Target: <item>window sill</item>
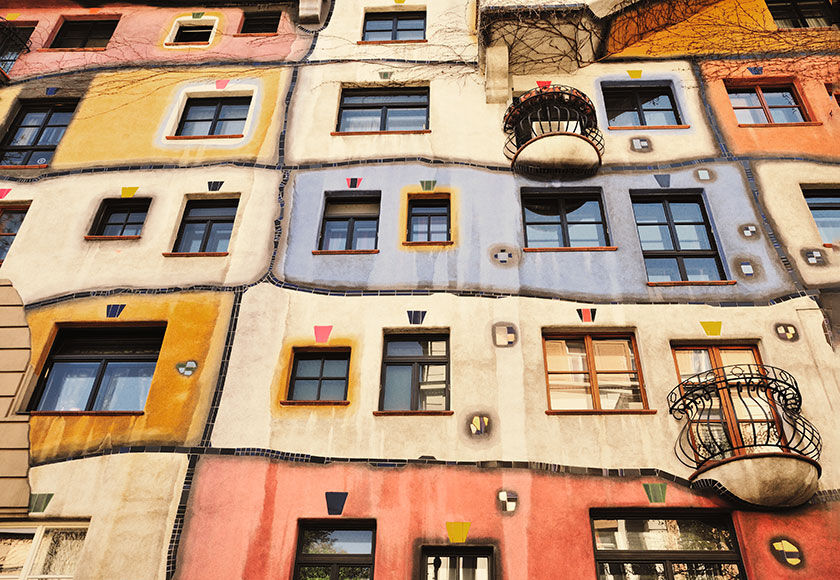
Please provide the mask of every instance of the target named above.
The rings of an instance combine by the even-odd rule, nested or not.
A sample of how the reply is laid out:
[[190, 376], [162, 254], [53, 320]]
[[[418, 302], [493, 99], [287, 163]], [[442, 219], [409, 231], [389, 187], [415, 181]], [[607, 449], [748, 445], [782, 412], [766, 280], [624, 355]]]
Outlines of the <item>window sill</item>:
[[425, 129], [423, 130], [388, 131], [369, 131], [349, 132], [335, 131], [330, 133], [331, 136], [343, 136], [366, 135], [400, 135], [423, 134], [431, 133], [431, 130]]
[[404, 246], [447, 246], [455, 244], [453, 240], [448, 240], [446, 241], [403, 241], [402, 244]]
[[165, 257], [222, 257], [227, 256], [230, 254], [227, 252], [164, 252], [161, 254]]
[[653, 415], [657, 413], [657, 409], [637, 409], [615, 410], [608, 410], [582, 409], [580, 410], [546, 410], [545, 414], [550, 416], [561, 415]]
[[820, 126], [824, 123], [820, 122], [798, 122], [794, 123], [772, 123], [750, 124], [738, 124], [737, 126], [740, 128], [759, 128], [782, 127], [805, 127]]
[[351, 402], [347, 400], [281, 400], [278, 404], [285, 406], [348, 406]]
[[387, 411], [374, 411], [373, 416], [449, 416], [454, 414], [454, 411], [450, 410], [444, 411], [429, 411], [419, 410], [415, 411], [407, 410], [391, 410]]
[[105, 241], [128, 240], [135, 240], [140, 239], [141, 235], [119, 236], [93, 235], [85, 235], [83, 239], [90, 241]]
[[312, 250], [312, 255], [346, 255], [369, 254], [378, 254], [380, 249], [373, 249], [371, 250]]
[[17, 169], [43, 169], [49, 166], [46, 164], [40, 164], [38, 165], [0, 165], [0, 170]]
[[210, 45], [210, 42], [164, 42], [164, 46], [171, 47], [169, 46], [176, 47], [194, 46], [199, 47], [205, 47]]
[[167, 140], [196, 140], [219, 139], [236, 139], [243, 138], [245, 134], [235, 134], [231, 135], [207, 135], [183, 136], [185, 135], [167, 136], [164, 138]]
[[600, 246], [598, 247], [529, 247], [523, 248], [523, 252], [570, 252], [593, 251], [617, 251], [618, 247], [614, 246]]
[[91, 47], [69, 48], [63, 48], [43, 47], [36, 50], [39, 52], [101, 52], [107, 50], [107, 47]]
[[279, 36], [279, 33], [275, 32], [273, 33], [236, 33], [231, 36], [235, 37], [274, 37]]
[[372, 41], [357, 41], [357, 45], [381, 45], [404, 44], [415, 44], [426, 43], [429, 41], [426, 39], [415, 39], [413, 40], [394, 40]]
[[140, 416], [144, 414], [144, 411], [62, 411], [58, 411], [43, 410], [39, 411], [29, 411], [29, 416]]
[[631, 130], [635, 131], [652, 130], [676, 130], [689, 129], [691, 125], [664, 125], [660, 126], [607, 126], [608, 130], [613, 131]]
[[823, 247], [831, 249], [835, 248], [835, 245], [831, 243], [823, 243]]
[[718, 281], [680, 281], [658, 282], [647, 282], [647, 285], [653, 287], [687, 286], [717, 286], [734, 285], [738, 282], [735, 280], [720, 280]]

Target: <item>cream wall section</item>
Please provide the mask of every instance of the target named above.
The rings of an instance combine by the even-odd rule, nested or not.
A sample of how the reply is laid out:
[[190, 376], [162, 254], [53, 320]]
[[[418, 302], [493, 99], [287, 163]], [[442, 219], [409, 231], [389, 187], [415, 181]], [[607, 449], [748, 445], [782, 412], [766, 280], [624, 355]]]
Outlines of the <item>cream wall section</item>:
[[[764, 364], [782, 367], [797, 378], [804, 396], [803, 414], [826, 436], [838, 428], [835, 396], [837, 381], [837, 369], [837, 358], [821, 334], [816, 304], [809, 299], [792, 300], [770, 307], [727, 309], [696, 305], [598, 305], [596, 324], [582, 324], [575, 309], [583, 305], [564, 301], [527, 298], [484, 299], [438, 294], [430, 296], [330, 298], [279, 289], [263, 284], [250, 289], [244, 297], [221, 405], [213, 436], [214, 447], [259, 447], [324, 456], [390, 458], [416, 458], [428, 454], [440, 460], [517, 460], [612, 468], [652, 467], [687, 477], [691, 472], [678, 462], [672, 450], [682, 424], [668, 414], [666, 396], [679, 383], [671, 351], [671, 341], [715, 344], [736, 341], [758, 344]], [[613, 331], [636, 335], [649, 404], [655, 415], [578, 415], [548, 416], [542, 337], [547, 331], [576, 333]], [[450, 340], [451, 416], [373, 416], [378, 407], [384, 331], [436, 332], [448, 330]], [[343, 346], [351, 348], [348, 406], [312, 407], [284, 406], [293, 347]], [[521, 336], [514, 347], [498, 348], [491, 343], [491, 325], [502, 321], [515, 323]], [[827, 444], [822, 462], [826, 476], [823, 488], [837, 487], [840, 450]], [[817, 335], [792, 343], [780, 341], [773, 327], [776, 322], [791, 322], [804, 334], [816, 329]], [[487, 439], [471, 438], [467, 424], [474, 413], [489, 414], [493, 430]], [[333, 325], [329, 344], [314, 344], [313, 325]], [[722, 320], [721, 337], [707, 337], [699, 321]], [[408, 326], [406, 310], [427, 310], [423, 325]]]
[[[74, 292], [117, 287], [151, 288], [205, 284], [235, 285], [255, 281], [267, 271], [271, 255], [275, 220], [279, 215], [278, 191], [281, 175], [277, 171], [220, 167], [136, 172], [107, 172], [46, 179], [27, 184], [8, 182], [1, 186], [12, 189], [2, 203], [11, 205], [32, 202], [21, 228], [0, 270], [1, 276], [13, 280], [25, 303]], [[164, 257], [163, 252], [172, 252], [187, 199], [227, 199], [239, 197], [239, 203], [227, 257]], [[120, 198], [122, 187], [138, 187], [136, 198], [151, 197], [151, 205], [139, 240], [85, 241], [103, 198]], [[219, 192], [208, 192], [208, 180], [225, 181]]]
[[60, 518], [90, 519], [82, 554], [74, 577], [80, 580], [104, 579], [123, 580], [164, 580], [166, 555], [188, 462], [187, 455], [138, 453], [95, 457], [36, 467], [29, 470], [33, 493], [55, 493], [43, 514], [31, 514], [31, 523], [37, 523], [39, 519], [54, 521]]

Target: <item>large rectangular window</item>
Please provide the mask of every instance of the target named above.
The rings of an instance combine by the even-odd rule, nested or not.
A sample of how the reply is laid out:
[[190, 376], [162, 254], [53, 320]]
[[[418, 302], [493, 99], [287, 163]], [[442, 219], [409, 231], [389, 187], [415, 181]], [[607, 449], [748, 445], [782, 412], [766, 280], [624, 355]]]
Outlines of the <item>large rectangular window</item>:
[[294, 580], [374, 580], [375, 521], [333, 520], [320, 522], [301, 521], [299, 525], [297, 551], [295, 561]]
[[805, 109], [792, 85], [756, 85], [747, 87], [735, 86], [727, 88], [730, 101], [738, 123], [743, 125], [784, 124], [805, 122], [809, 120], [806, 114]]
[[380, 410], [429, 411], [449, 411], [449, 336], [444, 334], [426, 335], [409, 335], [395, 334], [385, 336], [382, 377], [382, 388], [380, 398]]
[[34, 26], [12, 26], [7, 22], [7, 30], [0, 40], [0, 69], [8, 74], [21, 52], [27, 50], [29, 40], [35, 28]]
[[3, 141], [0, 165], [18, 166], [47, 165], [52, 159], [56, 148], [64, 134], [71, 120], [77, 104], [75, 101], [53, 101], [40, 103], [35, 102], [22, 104]]
[[840, 189], [811, 189], [803, 191], [806, 200], [818, 229], [823, 242], [831, 244], [840, 239]]
[[649, 86], [628, 86], [608, 85], [603, 87], [603, 93], [609, 126], [614, 127], [647, 126], [673, 126], [682, 124], [679, 113], [670, 85]]
[[493, 547], [453, 546], [423, 546], [421, 552], [422, 563], [421, 568], [421, 580], [494, 580]]
[[23, 207], [0, 207], [0, 265], [6, 257], [18, 232], [26, 213], [27, 209]]
[[118, 20], [85, 19], [87, 20], [65, 20], [51, 44], [51, 48], [75, 49], [80, 48], [102, 48], [106, 47], [118, 23]]
[[419, 88], [417, 89], [344, 89], [342, 93], [337, 131], [344, 132], [416, 131], [428, 129], [429, 105], [429, 88]]
[[578, 247], [600, 247], [608, 245], [608, 238], [603, 211], [599, 194], [593, 192], [559, 191], [555, 193], [523, 193], [522, 200], [526, 247], [535, 248]]
[[165, 327], [118, 327], [80, 328], [66, 327], [59, 330], [40, 378], [31, 409], [39, 411], [143, 411], [165, 331]]
[[143, 227], [151, 200], [147, 198], [135, 198], [131, 199], [107, 199], [102, 202], [89, 235], [111, 237], [120, 237], [139, 236]]
[[13, 580], [33, 580], [45, 578], [60, 580], [72, 580], [81, 557], [87, 530], [85, 526], [71, 526], [45, 525], [35, 526], [10, 522], [0, 527], [0, 578]]
[[220, 253], [227, 252], [239, 201], [235, 200], [192, 200], [188, 201], [178, 236], [176, 242], [174, 252], [181, 253]]
[[368, 198], [358, 197], [350, 198], [328, 197], [326, 201], [319, 246], [319, 250], [326, 251], [376, 250], [377, 246], [377, 240], [380, 204], [379, 198]]
[[220, 98], [188, 98], [176, 132], [176, 136], [239, 136], [243, 134], [251, 102], [251, 97], [224, 97]]
[[344, 401], [347, 397], [350, 351], [299, 351], [294, 354], [288, 397], [289, 400], [302, 401]]
[[394, 41], [423, 40], [425, 36], [426, 12], [369, 12], [365, 14], [363, 41]]
[[803, 28], [826, 27], [840, 23], [837, 7], [832, 5], [828, 0], [766, 0], [767, 6], [778, 28]]
[[715, 281], [723, 279], [724, 275], [702, 199], [699, 195], [677, 195], [665, 197], [658, 195], [637, 194], [633, 196], [633, 208], [649, 282], [702, 281]]
[[446, 242], [451, 240], [450, 217], [450, 204], [448, 199], [439, 199], [425, 200], [416, 199], [409, 200], [407, 242]]

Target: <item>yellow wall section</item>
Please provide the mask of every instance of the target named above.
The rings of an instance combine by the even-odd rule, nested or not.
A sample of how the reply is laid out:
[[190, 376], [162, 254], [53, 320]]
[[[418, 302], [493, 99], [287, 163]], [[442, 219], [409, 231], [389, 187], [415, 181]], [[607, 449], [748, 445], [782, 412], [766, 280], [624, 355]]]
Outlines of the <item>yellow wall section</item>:
[[[172, 295], [150, 296], [119, 295], [115, 297], [75, 301], [32, 311], [27, 316], [32, 335], [32, 360], [39, 375], [48, 351], [55, 323], [121, 324], [136, 322], [167, 321], [167, 327], [143, 415], [113, 416], [91, 414], [67, 416], [32, 416], [30, 420], [31, 459], [35, 462], [124, 445], [160, 444], [193, 445], [200, 440], [216, 380], [232, 305], [232, 295], [228, 293], [181, 293]], [[189, 360], [198, 361], [198, 369], [191, 377], [185, 377], [176, 370], [176, 364]], [[118, 319], [106, 319], [106, 305], [110, 303], [125, 303], [126, 307]]]

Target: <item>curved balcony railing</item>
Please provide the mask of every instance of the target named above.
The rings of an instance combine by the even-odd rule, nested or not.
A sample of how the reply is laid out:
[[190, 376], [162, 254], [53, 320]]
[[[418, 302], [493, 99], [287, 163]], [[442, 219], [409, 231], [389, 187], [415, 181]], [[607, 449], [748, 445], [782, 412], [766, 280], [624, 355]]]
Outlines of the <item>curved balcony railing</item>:
[[[509, 134], [503, 150], [516, 169], [527, 172], [542, 172], [558, 170], [592, 170], [599, 166], [604, 150], [603, 135], [598, 128], [594, 105], [584, 93], [572, 87], [561, 85], [549, 85], [531, 90], [517, 98], [508, 109], [504, 118], [504, 131]], [[561, 160], [545, 159], [534, 159], [523, 161], [520, 155], [524, 149], [542, 138], [567, 136], [587, 142], [592, 150], [583, 156], [570, 150], [567, 158]]]
[[678, 419], [687, 418], [675, 447], [676, 454], [684, 465], [697, 469], [732, 456], [763, 453], [790, 453], [818, 460], [821, 449], [821, 440], [816, 428], [801, 415], [801, 395], [795, 378], [784, 370], [754, 363], [721, 367], [700, 373], [685, 380], [672, 390], [668, 397], [670, 413]]

